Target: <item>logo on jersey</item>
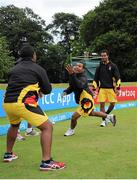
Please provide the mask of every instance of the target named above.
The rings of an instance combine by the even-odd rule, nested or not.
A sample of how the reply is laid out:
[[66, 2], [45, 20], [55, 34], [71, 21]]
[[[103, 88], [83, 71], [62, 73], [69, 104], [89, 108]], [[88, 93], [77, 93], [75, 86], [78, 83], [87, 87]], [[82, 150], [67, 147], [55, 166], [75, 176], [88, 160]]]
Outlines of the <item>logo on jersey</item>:
[[90, 99], [86, 98], [83, 98], [82, 102], [81, 100], [81, 106], [85, 113], [89, 113], [87, 112], [93, 107], [93, 103]]
[[109, 71], [111, 71], [112, 67], [110, 65], [109, 67]]

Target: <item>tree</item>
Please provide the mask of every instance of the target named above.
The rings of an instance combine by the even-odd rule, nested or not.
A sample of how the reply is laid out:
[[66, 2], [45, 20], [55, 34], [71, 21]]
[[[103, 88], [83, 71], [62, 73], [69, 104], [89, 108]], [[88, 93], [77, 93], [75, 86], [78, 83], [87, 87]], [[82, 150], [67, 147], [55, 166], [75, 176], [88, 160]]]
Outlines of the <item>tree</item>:
[[61, 12], [63, 13], [56, 13], [53, 17], [53, 21], [52, 23], [48, 25], [47, 29], [51, 31], [52, 32], [54, 36], [58, 37], [58, 43], [64, 47], [67, 54], [68, 52], [68, 55], [71, 51], [71, 41], [73, 40], [77, 41], [79, 38], [79, 28], [81, 21], [81, 19], [77, 16], [73, 14], [65, 13]]
[[[12, 5], [9, 6], [0, 8], [0, 31], [3, 36], [5, 36], [9, 44], [9, 48], [11, 52], [11, 54], [16, 58], [14, 59], [18, 58], [18, 52], [22, 45], [23, 44], [28, 43], [32, 45], [35, 49], [36, 53], [37, 53], [38, 63], [46, 69], [47, 69], [51, 82], [59, 82], [61, 77], [61, 68], [62, 58], [64, 61], [64, 55], [65, 55], [63, 47], [62, 46], [62, 50], [60, 46], [53, 45], [53, 37], [47, 32], [46, 28], [45, 21], [43, 20], [30, 9], [29, 8], [21, 9], [16, 7]], [[56, 51], [58, 50], [59, 52]]]
[[14, 58], [12, 57], [10, 52], [9, 49], [7, 42], [5, 37], [0, 37], [0, 79], [4, 79], [6, 78], [10, 68], [11, 68], [13, 64], [13, 60]]
[[136, 60], [137, 56], [137, 21], [136, 17], [137, 9], [137, 0], [132, 1], [128, 0], [105, 0], [93, 11], [88, 12], [84, 17], [84, 19], [80, 27], [81, 36], [89, 49], [99, 52], [101, 50], [107, 47], [110, 51], [111, 59], [119, 65], [119, 68], [122, 76], [122, 80], [125, 81], [136, 81], [137, 64]]
[[41, 57], [43, 55], [44, 51], [44, 49], [38, 49], [40, 45], [40, 47], [46, 48], [47, 44], [51, 42], [52, 40], [52, 36], [47, 33], [45, 29], [46, 28], [45, 21], [41, 19], [38, 15], [34, 14], [32, 10], [28, 8], [22, 9], [16, 7], [12, 5], [9, 6], [0, 8], [0, 31], [3, 36], [6, 36], [7, 40], [8, 40], [10, 49], [16, 59], [18, 56], [18, 51], [23, 43], [27, 41], [28, 42], [32, 45], [35, 46], [36, 50], [38, 50], [39, 57]]
[[[63, 52], [62, 57], [59, 57], [64, 61], [61, 61], [62, 67], [61, 72], [62, 70], [62, 74], [65, 74], [65, 72], [64, 65], [69, 62], [72, 54], [75, 53], [79, 54], [81, 50], [78, 42], [79, 42], [80, 37], [79, 34], [79, 27], [82, 20], [82, 19], [77, 16], [73, 14], [66, 13], [60, 12], [62, 13], [57, 13], [53, 16], [53, 20], [52, 23], [47, 26], [47, 30], [48, 30], [52, 33], [55, 38], [55, 43], [56, 43], [58, 48]], [[65, 80], [66, 82], [67, 78], [63, 76], [65, 76], [66, 75], [63, 75], [62, 79], [63, 81]]]
[[[96, 37], [96, 38], [93, 42], [90, 48], [88, 48], [93, 50], [91, 51], [98, 52], [103, 48], [106, 49], [110, 52], [109, 57], [110, 55], [110, 60], [111, 60], [117, 64], [120, 70], [120, 71], [122, 78], [123, 79], [127, 80], [132, 78], [133, 76], [133, 72], [124, 77], [123, 75], [125, 75], [128, 67], [129, 67], [135, 63], [136, 63], [136, 59], [134, 58], [132, 58], [134, 54], [134, 43], [132, 38], [133, 37], [128, 35], [130, 34], [122, 32], [124, 33], [122, 33], [114, 30], [115, 31], [110, 31], [106, 33]], [[135, 78], [135, 73], [134, 76]]]
[[64, 60], [66, 57], [64, 50], [61, 46], [57, 44], [57, 45], [52, 44], [50, 45], [49, 45], [46, 52], [45, 57], [42, 58], [41, 61], [42, 66], [47, 70], [48, 75], [51, 82], [54, 83], [62, 82], [63, 80], [63, 75], [62, 70], [63, 72], [63, 64]]

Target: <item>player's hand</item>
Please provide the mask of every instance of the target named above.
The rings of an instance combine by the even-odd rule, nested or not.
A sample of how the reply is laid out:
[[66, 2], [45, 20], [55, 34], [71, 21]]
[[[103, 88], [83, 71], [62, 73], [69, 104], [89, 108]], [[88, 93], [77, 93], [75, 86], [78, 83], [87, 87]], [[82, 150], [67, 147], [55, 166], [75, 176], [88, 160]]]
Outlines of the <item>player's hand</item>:
[[65, 69], [67, 70], [70, 75], [74, 73], [74, 71], [73, 66], [72, 66], [69, 64], [68, 64]]
[[67, 95], [66, 91], [65, 93], [64, 91], [61, 95], [62, 98]]

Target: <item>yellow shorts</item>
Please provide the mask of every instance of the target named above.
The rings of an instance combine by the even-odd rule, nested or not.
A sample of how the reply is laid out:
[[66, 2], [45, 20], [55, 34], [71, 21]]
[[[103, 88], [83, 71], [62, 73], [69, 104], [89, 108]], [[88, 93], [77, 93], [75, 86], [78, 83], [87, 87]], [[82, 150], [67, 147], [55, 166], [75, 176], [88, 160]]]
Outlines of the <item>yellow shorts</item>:
[[88, 116], [92, 111], [95, 107], [94, 106], [94, 101], [92, 96], [84, 90], [83, 91], [81, 94], [79, 104], [80, 105], [77, 109], [76, 112], [82, 116]]
[[10, 124], [11, 124], [15, 125], [20, 123], [22, 119], [26, 120], [29, 123], [34, 126], [39, 126], [44, 123], [44, 122], [48, 120], [48, 119], [47, 115], [43, 112], [39, 106], [35, 107], [34, 106], [26, 105], [23, 103], [4, 103], [3, 106], [4, 109], [7, 114], [8, 118], [9, 118]]
[[104, 89], [106, 88], [100, 88], [97, 100], [99, 102], [117, 102], [117, 98], [115, 93], [113, 89], [108, 89], [110, 88]]

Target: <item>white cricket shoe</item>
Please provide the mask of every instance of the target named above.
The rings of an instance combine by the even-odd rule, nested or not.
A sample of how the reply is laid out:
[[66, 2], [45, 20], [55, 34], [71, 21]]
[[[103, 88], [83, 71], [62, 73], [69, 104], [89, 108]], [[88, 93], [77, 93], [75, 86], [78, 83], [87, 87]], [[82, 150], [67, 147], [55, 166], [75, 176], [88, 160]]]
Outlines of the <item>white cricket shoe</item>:
[[69, 128], [65, 133], [64, 136], [70, 136], [74, 135], [74, 131], [75, 133], [74, 129]]
[[25, 136], [36, 136], [40, 135], [40, 132], [39, 132], [35, 130], [33, 128], [31, 132], [27, 132], [27, 131], [26, 129]]
[[106, 125], [105, 119], [103, 122], [102, 120], [102, 124], [101, 122], [100, 127], [105, 127]]
[[112, 114], [109, 115], [108, 114], [105, 120], [106, 126], [110, 121], [114, 127], [116, 124], [116, 116]]
[[25, 136], [24, 138], [18, 131], [17, 135], [16, 140], [20, 141], [24, 141], [25, 140]]

